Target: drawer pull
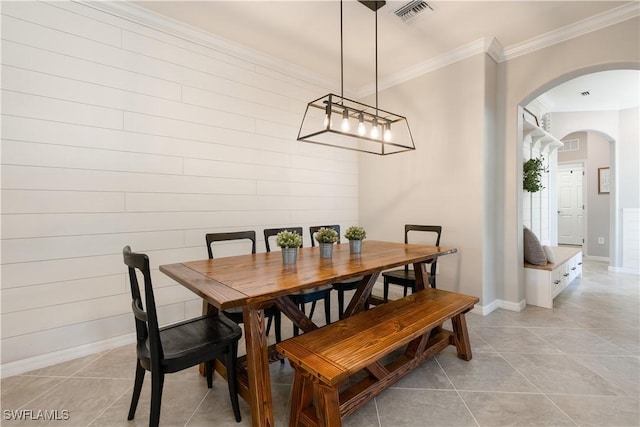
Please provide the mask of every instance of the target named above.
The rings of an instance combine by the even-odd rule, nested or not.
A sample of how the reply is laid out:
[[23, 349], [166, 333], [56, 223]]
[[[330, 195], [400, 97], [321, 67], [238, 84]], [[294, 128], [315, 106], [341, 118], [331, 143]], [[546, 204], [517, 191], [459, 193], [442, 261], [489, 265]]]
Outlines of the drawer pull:
[[555, 279], [554, 284], [556, 284], [556, 285], [560, 283], [560, 280], [556, 280]]
[[564, 277], [567, 277], [571, 274], [568, 273], [563, 274]]
[[582, 262], [579, 262], [578, 265], [582, 265]]
[[577, 269], [577, 267], [572, 267], [571, 269], [572, 271]]

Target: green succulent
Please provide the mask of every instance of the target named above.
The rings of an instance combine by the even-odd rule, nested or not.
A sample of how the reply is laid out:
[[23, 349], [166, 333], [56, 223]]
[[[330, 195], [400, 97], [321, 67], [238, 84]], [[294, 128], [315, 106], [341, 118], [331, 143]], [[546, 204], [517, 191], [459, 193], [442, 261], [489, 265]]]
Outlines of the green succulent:
[[320, 243], [333, 243], [337, 242], [338, 238], [338, 233], [334, 229], [330, 228], [326, 228], [322, 227], [315, 234], [315, 239]]
[[349, 240], [362, 240], [366, 238], [366, 232], [364, 228], [356, 226], [352, 226], [347, 229], [345, 233], [345, 237]]
[[302, 244], [302, 236], [297, 233], [286, 230], [281, 232], [277, 233], [276, 238], [276, 243], [279, 247], [284, 248], [299, 248]]

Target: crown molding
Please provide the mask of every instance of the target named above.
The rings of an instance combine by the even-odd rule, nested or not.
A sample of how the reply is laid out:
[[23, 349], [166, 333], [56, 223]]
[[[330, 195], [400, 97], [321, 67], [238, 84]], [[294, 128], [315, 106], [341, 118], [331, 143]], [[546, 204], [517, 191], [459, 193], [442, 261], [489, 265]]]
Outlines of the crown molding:
[[259, 51], [179, 21], [126, 1], [88, 1], [72, 0], [76, 3], [102, 11], [134, 23], [145, 26], [157, 31], [189, 41], [220, 52], [293, 77], [310, 84], [326, 89], [336, 87], [336, 82], [326, 78], [308, 69], [300, 67]]
[[[459, 47], [439, 56], [412, 66], [379, 81], [379, 90], [386, 89], [478, 54], [485, 53], [498, 63], [504, 62], [512, 59], [621, 22], [635, 17], [640, 16], [640, 2], [633, 1], [619, 7], [583, 20], [563, 28], [540, 35], [518, 44], [503, 48], [497, 39], [493, 37], [483, 38]], [[229, 55], [290, 76], [307, 83], [326, 89], [337, 87], [339, 83], [326, 78], [308, 69], [303, 68], [256, 50], [138, 6], [127, 1], [88, 1], [72, 0], [78, 3], [113, 15], [118, 17], [221, 52]], [[349, 93], [348, 96], [357, 99], [375, 93], [375, 84], [371, 83]]]
[[[482, 53], [487, 53], [497, 62], [502, 56], [502, 47], [498, 41], [494, 38], [483, 38], [459, 47], [436, 57], [417, 64], [383, 79], [379, 81], [378, 90], [386, 89], [418, 77], [475, 55]], [[375, 92], [375, 84], [372, 83], [361, 87], [357, 91], [358, 97], [364, 97]]]
[[508, 47], [504, 49], [503, 58], [500, 62], [507, 61], [526, 54], [578, 37], [624, 21], [632, 18], [640, 16], [640, 3], [636, 2], [629, 3], [583, 20], [554, 31], [545, 33], [523, 42]]

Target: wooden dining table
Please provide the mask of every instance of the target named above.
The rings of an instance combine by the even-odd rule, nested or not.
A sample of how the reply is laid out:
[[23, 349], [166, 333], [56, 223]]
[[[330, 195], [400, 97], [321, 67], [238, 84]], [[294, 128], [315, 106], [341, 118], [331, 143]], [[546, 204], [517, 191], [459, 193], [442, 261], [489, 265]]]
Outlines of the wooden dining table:
[[[412, 264], [416, 274], [416, 291], [424, 289], [428, 284], [428, 274], [425, 263], [440, 256], [457, 252], [456, 248], [365, 240], [360, 254], [350, 254], [348, 243], [336, 244], [331, 258], [320, 258], [318, 247], [299, 249], [296, 265], [283, 265], [280, 251], [185, 262], [159, 266], [162, 272], [200, 296], [210, 308], [220, 310], [241, 307], [243, 311], [246, 353], [238, 365], [238, 393], [250, 404], [253, 426], [274, 427], [274, 421], [269, 368], [269, 363], [281, 357], [268, 345], [263, 309], [274, 304], [302, 330], [308, 332], [318, 327], [286, 296], [292, 293], [358, 277], [363, 277], [343, 316], [349, 317], [365, 309], [373, 287], [381, 272], [387, 269]], [[219, 370], [226, 377], [223, 366], [218, 365]]]

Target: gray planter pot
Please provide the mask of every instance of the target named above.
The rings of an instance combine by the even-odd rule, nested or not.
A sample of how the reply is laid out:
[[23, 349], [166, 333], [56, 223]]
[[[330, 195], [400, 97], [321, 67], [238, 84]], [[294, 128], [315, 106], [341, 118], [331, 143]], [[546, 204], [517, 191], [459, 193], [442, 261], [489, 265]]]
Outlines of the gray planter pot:
[[333, 243], [319, 243], [320, 255], [321, 258], [330, 258], [332, 257], [333, 249]]
[[362, 240], [349, 240], [349, 243], [350, 253], [357, 253], [357, 254], [361, 253], [362, 245]]
[[295, 264], [297, 260], [297, 248], [281, 248], [283, 264], [288, 265]]

